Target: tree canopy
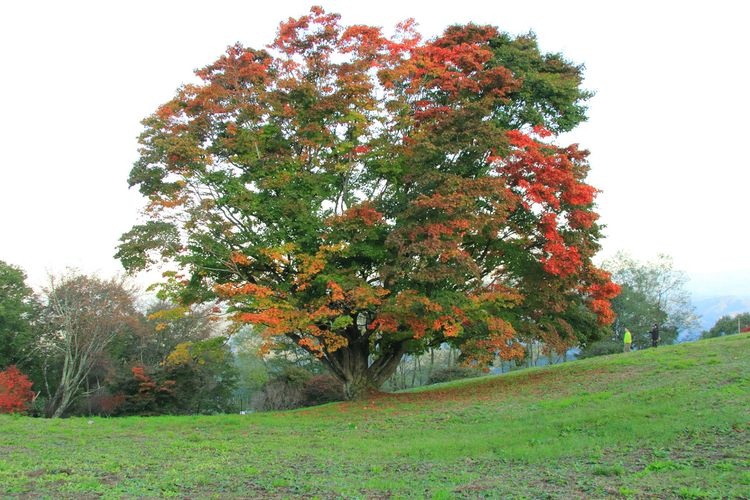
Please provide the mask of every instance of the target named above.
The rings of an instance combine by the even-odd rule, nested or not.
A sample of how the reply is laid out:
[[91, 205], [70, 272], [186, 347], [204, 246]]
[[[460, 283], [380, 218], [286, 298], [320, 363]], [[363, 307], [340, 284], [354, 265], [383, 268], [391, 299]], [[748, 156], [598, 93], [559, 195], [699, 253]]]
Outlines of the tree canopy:
[[615, 331], [621, 336], [626, 327], [633, 333], [633, 345], [641, 349], [651, 345], [650, 331], [654, 323], [659, 324], [661, 341], [668, 344], [674, 343], [680, 332], [696, 327], [697, 319], [690, 298], [690, 293], [684, 288], [688, 278], [685, 273], [674, 268], [671, 257], [660, 254], [654, 262], [639, 262], [624, 253], [618, 253], [614, 258], [605, 263], [605, 267], [612, 272], [613, 279], [622, 287], [621, 294], [613, 300], [612, 305], [616, 314]]
[[0, 261], [0, 369], [17, 364], [22, 367], [28, 364], [33, 340], [33, 324], [39, 309], [32, 290], [27, 286], [25, 273], [19, 268], [10, 264]]
[[732, 315], [725, 315], [718, 319], [714, 325], [708, 330], [701, 333], [701, 338], [712, 338], [739, 333], [746, 330], [750, 325], [750, 311]]
[[422, 40], [411, 19], [399, 25], [392, 37], [369, 25], [341, 26], [338, 16], [314, 7], [308, 15], [281, 23], [276, 39], [264, 50], [232, 45], [217, 61], [196, 72], [201, 83], [186, 85], [143, 122], [140, 156], [128, 179], [149, 201], [144, 222], [123, 235], [117, 254], [127, 269], [135, 271], [167, 260], [181, 268], [164, 286], [184, 303], [224, 300], [234, 322], [253, 324], [263, 335], [266, 350], [286, 338], [320, 358], [344, 384], [349, 398], [381, 384], [393, 371], [403, 355], [445, 342], [460, 346], [466, 362], [484, 364], [496, 356], [507, 359], [523, 356], [523, 340], [540, 339], [557, 351], [585, 341], [614, 320], [609, 301], [619, 292], [607, 273], [591, 264], [601, 236], [594, 207], [595, 188], [586, 183], [587, 153], [576, 146], [557, 146], [554, 134], [570, 130], [584, 119], [587, 92], [581, 88], [582, 69], [557, 54], [541, 54], [533, 35], [512, 37], [493, 27], [473, 24], [450, 27], [433, 40]]
[[39, 338], [40, 349], [47, 351], [45, 365], [57, 362], [61, 365], [44, 378], [47, 391], [46, 414], [51, 417], [60, 417], [80, 395], [89, 374], [109, 345], [118, 337], [137, 327], [139, 316], [134, 306], [134, 292], [121, 280], [115, 279], [105, 280], [78, 274], [69, 274], [59, 279], [51, 278], [49, 287], [45, 291], [45, 302], [42, 315], [45, 330]]

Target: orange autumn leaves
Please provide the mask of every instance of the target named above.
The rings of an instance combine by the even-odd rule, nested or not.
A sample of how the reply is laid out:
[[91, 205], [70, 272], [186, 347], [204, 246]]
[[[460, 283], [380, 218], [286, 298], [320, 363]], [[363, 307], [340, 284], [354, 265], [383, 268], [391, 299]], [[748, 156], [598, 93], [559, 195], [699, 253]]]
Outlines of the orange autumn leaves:
[[[377, 310], [389, 292], [381, 287], [360, 284], [346, 289], [331, 279], [325, 283], [323, 294], [309, 288], [319, 288], [321, 283], [317, 278], [326, 266], [326, 255], [340, 251], [340, 246], [332, 245], [323, 248], [314, 256], [298, 253], [287, 247], [283, 256], [273, 249], [261, 253], [275, 256], [275, 262], [283, 266], [282, 273], [294, 268], [298, 272], [291, 282], [293, 291], [285, 292], [265, 286], [247, 282], [218, 284], [213, 288], [218, 297], [229, 302], [235, 311], [231, 318], [238, 323], [258, 326], [265, 341], [261, 350], [268, 352], [280, 337], [292, 335], [298, 345], [319, 356], [326, 352], [330, 353], [348, 345], [348, 339], [344, 333], [354, 322], [354, 317], [358, 311]], [[249, 266], [251, 262], [233, 254], [232, 261], [242, 261]]]
[[608, 325], [613, 323], [615, 319], [615, 315], [611, 305], [611, 300], [620, 295], [621, 286], [611, 281], [611, 274], [605, 270], [596, 269], [592, 271], [593, 279], [589, 285], [582, 287], [581, 291], [588, 299], [589, 306], [598, 317], [601, 324]]
[[[418, 341], [429, 335], [450, 339], [462, 336], [467, 328], [475, 328], [481, 323], [484, 338], [469, 337], [462, 345], [468, 360], [484, 363], [496, 355], [503, 359], [523, 357], [519, 334], [510, 322], [488, 314], [477, 315], [484, 305], [500, 296], [511, 306], [521, 304], [524, 298], [509, 288], [495, 288], [494, 293], [481, 289], [471, 296], [471, 304], [462, 308], [442, 305], [408, 288], [395, 294], [383, 287], [359, 283], [355, 286], [328, 280], [325, 284], [325, 296], [305, 302], [294, 295], [307, 291], [323, 272], [337, 273], [330, 265], [332, 260], [345, 254], [351, 244], [367, 236], [368, 229], [387, 225], [383, 215], [369, 201], [351, 207], [340, 215], [329, 219], [330, 231], [325, 238], [335, 240], [337, 234], [347, 236], [335, 243], [321, 245], [314, 255], [299, 252], [294, 244], [256, 250], [277, 272], [291, 274], [291, 290], [246, 282], [215, 285], [217, 296], [239, 305], [233, 319], [238, 322], [261, 326], [265, 351], [271, 349], [279, 337], [292, 336], [298, 345], [319, 356], [347, 347], [351, 339], [350, 330], [361, 312], [370, 315], [366, 330], [372, 333], [411, 338]], [[443, 221], [410, 227], [406, 241], [412, 241], [411, 247], [402, 246], [423, 255], [433, 254], [455, 266], [458, 257], [471, 260], [461, 247], [462, 239], [467, 232], [488, 226], [492, 232], [500, 230], [513, 209], [537, 207], [545, 209], [539, 218], [540, 262], [545, 272], [560, 277], [576, 276], [583, 271], [585, 255], [563, 237], [565, 222], [574, 229], [590, 227], [597, 216], [589, 209], [596, 191], [579, 180], [577, 160], [586, 155], [571, 156], [526, 134], [514, 133], [511, 142], [517, 148], [505, 158], [490, 158], [499, 175], [486, 180], [462, 180], [458, 189], [417, 197], [412, 204], [413, 213], [436, 211], [442, 214]], [[604, 272], [588, 267], [589, 285], [580, 285], [580, 292], [601, 324], [610, 324], [614, 318], [609, 302], [620, 290]], [[561, 336], [553, 326], [534, 330], [549, 346], [564, 350], [576, 339], [568, 327], [563, 327]], [[239, 266], [253, 267], [254, 261], [241, 252], [233, 252], [228, 260]], [[477, 198], [493, 207], [491, 212], [479, 216], [474, 208]], [[548, 135], [542, 128], [533, 131], [539, 138]], [[535, 187], [530, 181], [544, 179], [545, 185]]]
[[[170, 224], [174, 238], [165, 240], [165, 254], [191, 270], [184, 296], [191, 300], [222, 299], [236, 323], [256, 325], [264, 338], [264, 350], [290, 341], [332, 363], [367, 350], [364, 357], [399, 356], [445, 342], [461, 347], [468, 359], [484, 362], [494, 355], [507, 359], [522, 356], [521, 342], [540, 339], [557, 350], [595, 333], [598, 325], [614, 320], [609, 304], [617, 287], [591, 263], [601, 237], [594, 208], [596, 189], [586, 183], [587, 153], [574, 146], [558, 147], [552, 134], [569, 130], [582, 120], [587, 92], [580, 90], [580, 69], [556, 55], [540, 53], [533, 36], [513, 38], [493, 27], [470, 24], [447, 28], [443, 34], [424, 42], [411, 21], [400, 24], [392, 37], [375, 26], [341, 26], [339, 16], [314, 6], [307, 15], [281, 23], [274, 41], [262, 51], [234, 45], [219, 60], [197, 72], [200, 83], [180, 87], [176, 96], [145, 122], [142, 157], [131, 174], [131, 182], [153, 201], [150, 216]], [[152, 243], [133, 240], [132, 252], [155, 248]]]
[[[218, 296], [233, 305], [232, 319], [241, 324], [255, 325], [264, 339], [261, 351], [268, 352], [281, 337], [292, 335], [299, 346], [318, 356], [329, 354], [348, 346], [352, 338], [352, 328], [361, 329], [369, 335], [390, 335], [396, 338], [410, 338], [419, 341], [430, 335], [437, 338], [458, 338], [468, 329], [480, 329], [488, 332], [487, 338], [472, 345], [483, 348], [489, 356], [497, 354], [504, 359], [523, 357], [523, 349], [516, 339], [517, 335], [510, 323], [487, 312], [491, 308], [508, 308], [521, 303], [522, 297], [511, 289], [499, 285], [482, 288], [469, 296], [462, 307], [435, 301], [415, 290], [409, 289], [395, 293], [382, 287], [360, 283], [355, 286], [348, 286], [329, 279], [325, 284], [325, 294], [307, 302], [292, 293], [274, 292], [271, 288], [252, 283], [227, 284], [215, 285], [214, 290]], [[466, 362], [481, 361], [485, 355], [467, 352]], [[289, 263], [310, 261], [289, 253], [284, 260]], [[299, 286], [303, 293], [310, 286], [319, 286], [319, 282], [306, 281]], [[251, 263], [242, 257], [234, 255], [231, 260]], [[365, 316], [365, 324], [357, 324], [361, 314]], [[321, 256], [320, 272], [327, 266]]]

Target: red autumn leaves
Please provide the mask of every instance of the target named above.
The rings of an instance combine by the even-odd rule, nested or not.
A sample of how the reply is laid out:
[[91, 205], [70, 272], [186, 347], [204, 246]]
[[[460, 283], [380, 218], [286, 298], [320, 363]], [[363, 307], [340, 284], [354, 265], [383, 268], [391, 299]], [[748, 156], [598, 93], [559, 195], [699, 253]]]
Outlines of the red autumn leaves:
[[[154, 216], [173, 225], [182, 241], [165, 249], [192, 268], [192, 297], [216, 297], [229, 303], [233, 320], [259, 326], [267, 347], [290, 340], [335, 365], [347, 361], [342, 349], [365, 345], [357, 355], [398, 356], [447, 341], [461, 348], [466, 357], [483, 363], [498, 354], [503, 360], [522, 356], [522, 342], [533, 339], [563, 350], [579, 340], [570, 324], [609, 324], [613, 318], [609, 303], [618, 289], [592, 262], [600, 237], [594, 205], [596, 189], [586, 183], [586, 151], [555, 145], [553, 133], [571, 129], [583, 119], [580, 69], [556, 55], [541, 54], [532, 36], [513, 38], [490, 26], [455, 26], [425, 42], [408, 20], [390, 37], [374, 26], [340, 26], [339, 17], [315, 6], [308, 15], [281, 23], [276, 39], [264, 51], [233, 46], [217, 61], [198, 72], [202, 84], [183, 87], [145, 123], [143, 158], [130, 175], [155, 206]], [[135, 241], [133, 251], [153, 247]]]
[[0, 413], [20, 413], [26, 411], [31, 403], [35, 398], [35, 394], [32, 390], [32, 383], [16, 366], [12, 365], [0, 372]]

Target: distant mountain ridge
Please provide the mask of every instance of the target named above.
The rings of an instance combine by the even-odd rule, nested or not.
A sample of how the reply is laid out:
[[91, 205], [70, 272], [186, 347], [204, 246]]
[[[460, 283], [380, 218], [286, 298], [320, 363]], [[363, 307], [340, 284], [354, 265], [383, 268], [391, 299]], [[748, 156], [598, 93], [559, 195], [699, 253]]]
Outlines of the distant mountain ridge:
[[[697, 315], [699, 315], [700, 327], [700, 331], [695, 333], [699, 334], [703, 331], [708, 330], [715, 325], [716, 321], [723, 316], [728, 315], [732, 316], [739, 313], [750, 312], [750, 295], [721, 295], [704, 297], [692, 300]], [[691, 337], [695, 338], [693, 334]]]

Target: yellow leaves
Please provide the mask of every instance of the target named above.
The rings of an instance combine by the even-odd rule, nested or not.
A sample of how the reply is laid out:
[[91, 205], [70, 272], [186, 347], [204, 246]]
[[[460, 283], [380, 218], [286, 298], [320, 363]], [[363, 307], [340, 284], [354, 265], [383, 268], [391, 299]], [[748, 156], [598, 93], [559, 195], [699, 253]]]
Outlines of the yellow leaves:
[[273, 263], [276, 265], [277, 269], [281, 270], [285, 266], [290, 264], [289, 254], [290, 256], [298, 247], [293, 243], [287, 243], [280, 246], [260, 249], [260, 253], [269, 259]]
[[181, 318], [188, 314], [190, 310], [188, 306], [176, 306], [171, 308], [163, 309], [156, 311], [148, 315], [147, 319], [150, 321], [158, 320], [173, 321]]
[[299, 291], [302, 291], [309, 287], [309, 282], [316, 276], [325, 269], [327, 264], [329, 255], [341, 253], [349, 244], [343, 243], [328, 245], [321, 245], [314, 256], [306, 254], [299, 254], [295, 257], [298, 261], [298, 270], [297, 275], [294, 280], [294, 284], [297, 285]]
[[186, 306], [177, 306], [159, 310], [152, 313], [147, 316], [147, 321], [158, 321], [154, 327], [155, 332], [160, 332], [165, 330], [169, 327], [169, 323], [181, 319], [190, 313], [190, 308]]
[[346, 294], [347, 300], [354, 309], [368, 309], [376, 307], [382, 304], [385, 297], [390, 294], [390, 291], [382, 287], [376, 286], [359, 286], [349, 290]]
[[441, 305], [420, 294], [414, 290], [408, 289], [399, 293], [396, 299], [396, 304], [399, 309], [406, 310], [411, 310], [415, 312], [422, 312], [417, 309], [417, 306], [421, 306], [424, 310], [424, 312], [433, 313], [438, 313], [444, 311]]
[[442, 331], [445, 337], [456, 337], [463, 332], [463, 327], [455, 321], [454, 317], [447, 315], [443, 315], [434, 321], [432, 326], [433, 330], [438, 331]]
[[524, 296], [517, 291], [507, 286], [494, 284], [489, 286], [477, 293], [470, 296], [472, 300], [476, 305], [491, 303], [497, 306], [507, 308], [519, 305], [523, 302]]
[[340, 254], [349, 247], [349, 242], [340, 242], [335, 244], [327, 245], [320, 245], [318, 255], [335, 254]]
[[225, 298], [229, 298], [241, 295], [245, 295], [260, 298], [265, 298], [274, 296], [274, 291], [267, 287], [250, 283], [242, 283], [238, 284], [232, 283], [214, 285], [214, 292], [220, 297]]
[[334, 333], [329, 331], [324, 331], [320, 337], [326, 348], [327, 352], [334, 352], [337, 350], [348, 346], [348, 340], [346, 337]]
[[319, 251], [315, 257], [309, 255], [303, 254], [299, 256], [300, 263], [299, 267], [299, 271], [294, 281], [300, 291], [306, 289], [309, 285], [309, 281], [322, 271], [325, 267], [326, 261]]
[[150, 199], [150, 203], [146, 206], [145, 211], [148, 213], [153, 213], [157, 212], [161, 209], [166, 208], [175, 208], [186, 204], [188, 197], [183, 195], [184, 196], [177, 196], [168, 198], [158, 197], [155, 196]]
[[190, 349], [192, 345], [192, 342], [184, 342], [177, 345], [171, 353], [166, 357], [165, 363], [169, 366], [176, 366], [185, 365], [189, 364], [192, 360], [192, 355]]

